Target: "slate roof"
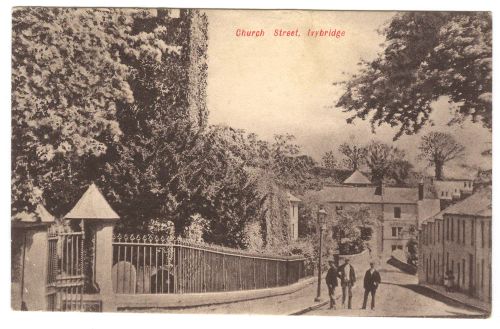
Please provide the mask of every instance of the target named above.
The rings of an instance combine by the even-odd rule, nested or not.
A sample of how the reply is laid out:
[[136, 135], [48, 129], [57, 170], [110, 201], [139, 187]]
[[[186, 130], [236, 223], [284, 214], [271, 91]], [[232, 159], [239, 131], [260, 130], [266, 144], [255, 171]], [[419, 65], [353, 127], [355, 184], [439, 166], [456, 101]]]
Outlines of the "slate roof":
[[491, 193], [491, 187], [487, 187], [475, 193], [463, 200], [455, 204], [448, 207], [441, 211], [437, 214], [430, 217], [422, 223], [425, 224], [435, 222], [435, 220], [442, 220], [445, 214], [456, 215], [481, 216], [480, 217], [492, 217], [492, 210], [491, 206], [492, 202]]
[[410, 188], [388, 187], [383, 187], [383, 195], [376, 195], [375, 192], [377, 188], [373, 186], [367, 187], [335, 186], [329, 186], [318, 192], [317, 195], [322, 202], [351, 203], [385, 203], [412, 204], [416, 204], [418, 200], [418, 188]]
[[94, 219], [117, 220], [120, 218], [116, 213], [111, 207], [105, 199], [95, 184], [91, 184], [87, 190], [79, 200], [76, 204], [64, 218], [67, 219]]
[[356, 170], [342, 183], [350, 185], [371, 185], [371, 181], [362, 173], [358, 170]]
[[459, 202], [445, 209], [445, 214], [456, 215], [483, 216], [491, 216], [492, 204], [492, 194], [491, 187], [487, 187], [480, 190], [470, 196]]

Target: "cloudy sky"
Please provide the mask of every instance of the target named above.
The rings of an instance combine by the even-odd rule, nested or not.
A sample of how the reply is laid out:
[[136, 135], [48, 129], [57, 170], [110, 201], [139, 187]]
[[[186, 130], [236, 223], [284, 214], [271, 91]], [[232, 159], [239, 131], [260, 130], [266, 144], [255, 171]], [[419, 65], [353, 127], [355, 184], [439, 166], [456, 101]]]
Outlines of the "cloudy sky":
[[[358, 120], [353, 124], [346, 124], [345, 120], [349, 115], [332, 106], [341, 94], [342, 88], [331, 84], [344, 78], [343, 72], [356, 72], [360, 58], [371, 59], [382, 49], [380, 45], [384, 40], [377, 32], [393, 16], [394, 12], [304, 11], [216, 11], [207, 11], [209, 22], [209, 44], [208, 95], [209, 121], [213, 124], [223, 124], [257, 133], [261, 138], [270, 139], [274, 134], [289, 133], [295, 135], [304, 152], [319, 161], [323, 153], [333, 149], [352, 136], [361, 143], [375, 139], [390, 143], [396, 131], [389, 127], [380, 128], [373, 135], [368, 122]], [[447, 127], [451, 115], [447, 102], [443, 100], [437, 103], [432, 117], [436, 126], [426, 128], [417, 136], [403, 136], [395, 145], [406, 150], [410, 159], [415, 162], [416, 150], [420, 137], [431, 130], [452, 132], [466, 147], [468, 153], [467, 164], [491, 167], [490, 160], [480, 156], [481, 151], [491, 146], [491, 134], [479, 124], [467, 123], [462, 126]], [[337, 39], [332, 37], [314, 38], [306, 36], [308, 29], [316, 30], [321, 28], [346, 30], [345, 37]], [[265, 37], [236, 37], [236, 29], [257, 30], [264, 29]], [[299, 29], [300, 37], [273, 37], [273, 31], [280, 28], [294, 30]]]

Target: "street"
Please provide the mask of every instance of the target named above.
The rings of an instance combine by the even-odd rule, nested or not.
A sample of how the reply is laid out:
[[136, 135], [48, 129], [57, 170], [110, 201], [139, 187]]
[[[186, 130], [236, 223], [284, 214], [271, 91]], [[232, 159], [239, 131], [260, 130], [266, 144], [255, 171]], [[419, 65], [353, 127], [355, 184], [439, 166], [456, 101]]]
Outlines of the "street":
[[[351, 310], [347, 309], [343, 309], [341, 304], [337, 303], [337, 310], [329, 310], [327, 305], [306, 314], [311, 315], [359, 316], [388, 316], [411, 317], [417, 316], [428, 317], [481, 317], [482, 313], [446, 299], [442, 298], [442, 296], [427, 289], [417, 285], [417, 277], [413, 275], [407, 274], [390, 265], [384, 263], [378, 268], [382, 278], [382, 282], [376, 293], [376, 306], [374, 311], [370, 309], [371, 296], [369, 296], [366, 310], [361, 309], [363, 301], [363, 277], [364, 273], [368, 267], [368, 263], [356, 268], [357, 272], [357, 283], [353, 290], [353, 306]], [[336, 289], [336, 294], [341, 295], [340, 287]]]
[[[353, 306], [351, 310], [342, 308], [340, 300], [341, 294], [341, 287], [336, 288], [337, 304], [337, 310], [330, 310], [327, 304], [302, 314], [307, 315], [338, 316], [388, 316], [411, 317], [483, 317], [483, 313], [451, 301], [438, 294], [418, 285], [416, 276], [407, 274], [394, 267], [385, 263], [378, 266], [382, 278], [382, 282], [377, 292], [375, 310], [361, 310], [363, 295], [362, 282], [364, 273], [368, 267], [369, 259], [365, 258], [351, 261], [356, 271], [357, 282], [353, 290]], [[313, 300], [316, 295], [316, 282], [294, 293], [286, 295], [235, 303], [185, 309], [168, 310], [160, 309], [147, 311], [174, 313], [220, 314], [251, 314], [288, 315], [303, 310], [316, 304]], [[328, 299], [326, 286], [322, 280], [321, 300], [325, 303]], [[367, 304], [370, 305], [370, 296]]]

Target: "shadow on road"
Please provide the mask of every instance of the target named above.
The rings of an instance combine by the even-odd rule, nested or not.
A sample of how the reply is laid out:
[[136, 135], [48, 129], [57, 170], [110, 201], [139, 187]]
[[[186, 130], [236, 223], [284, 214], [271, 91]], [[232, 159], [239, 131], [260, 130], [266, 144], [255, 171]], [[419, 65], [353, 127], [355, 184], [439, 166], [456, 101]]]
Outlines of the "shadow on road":
[[[386, 282], [382, 281], [382, 284], [387, 285], [392, 285], [411, 290], [414, 292], [424, 296], [438, 301], [459, 309], [470, 311], [480, 312], [481, 314], [475, 315], [477, 314], [470, 315], [456, 312], [452, 312], [448, 311], [450, 313], [450, 317], [459, 318], [487, 318], [488, 314], [484, 313], [484, 310], [471, 306], [462, 303], [441, 294], [429, 288], [415, 284], [399, 284], [391, 282]], [[437, 317], [443, 317], [442, 315]]]
[[388, 264], [395, 267], [403, 272], [413, 275], [415, 275], [417, 272], [417, 268], [416, 266], [405, 263], [393, 257], [392, 257], [387, 261], [387, 265]]

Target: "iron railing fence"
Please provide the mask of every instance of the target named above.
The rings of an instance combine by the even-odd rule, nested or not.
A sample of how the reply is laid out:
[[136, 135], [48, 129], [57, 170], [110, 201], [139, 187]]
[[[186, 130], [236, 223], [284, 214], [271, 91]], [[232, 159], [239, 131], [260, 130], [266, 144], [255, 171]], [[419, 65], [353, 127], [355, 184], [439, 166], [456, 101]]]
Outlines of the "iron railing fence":
[[84, 252], [83, 248], [84, 236], [84, 232], [58, 232], [56, 227], [50, 227], [48, 234], [48, 269], [46, 287], [47, 285], [47, 309], [53, 311], [70, 311], [83, 310], [83, 298], [85, 279], [83, 266]]
[[313, 268], [306, 265], [306, 259], [299, 257], [278, 257], [246, 252], [238, 250], [195, 243], [180, 240], [168, 241], [163, 237], [154, 236], [124, 235], [119, 234], [113, 237], [113, 265], [112, 270], [113, 288], [116, 293], [133, 294], [162, 294], [171, 293], [175, 294], [217, 292], [258, 289], [284, 286], [294, 283], [307, 276], [312, 275]]

